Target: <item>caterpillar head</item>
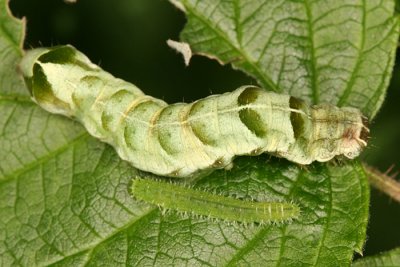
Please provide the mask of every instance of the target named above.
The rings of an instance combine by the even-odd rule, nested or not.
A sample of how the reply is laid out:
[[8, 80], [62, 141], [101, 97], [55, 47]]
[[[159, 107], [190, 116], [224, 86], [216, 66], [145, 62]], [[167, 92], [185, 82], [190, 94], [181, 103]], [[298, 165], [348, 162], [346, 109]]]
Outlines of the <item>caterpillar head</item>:
[[[358, 156], [361, 152], [367, 145], [369, 137], [369, 122], [368, 118], [360, 114], [358, 121], [352, 123], [348, 123], [345, 127], [341, 137], [341, 141], [340, 148], [341, 149], [340, 154], [344, 155], [347, 158], [352, 159]], [[358, 114], [360, 112], [357, 110]]]
[[369, 135], [368, 120], [358, 109], [347, 107], [340, 108], [329, 104], [320, 104], [312, 107], [312, 111], [313, 129], [311, 145], [314, 155], [315, 160], [322, 162], [328, 161], [329, 160], [336, 156], [343, 156], [349, 159], [353, 159], [357, 157], [367, 145]]

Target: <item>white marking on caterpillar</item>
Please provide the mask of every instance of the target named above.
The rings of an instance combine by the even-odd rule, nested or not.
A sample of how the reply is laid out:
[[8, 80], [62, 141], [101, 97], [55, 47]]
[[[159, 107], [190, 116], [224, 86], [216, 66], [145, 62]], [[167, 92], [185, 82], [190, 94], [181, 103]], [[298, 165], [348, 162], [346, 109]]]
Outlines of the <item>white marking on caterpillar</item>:
[[213, 95], [188, 104], [180, 103], [169, 105], [163, 101], [143, 94], [137, 87], [113, 76], [92, 63], [85, 55], [70, 46], [61, 46], [47, 49], [38, 49], [27, 52], [21, 64], [21, 69], [34, 100], [46, 110], [75, 118], [83, 124], [90, 134], [114, 146], [121, 158], [128, 161], [136, 168], [163, 176], [180, 177], [191, 176], [199, 171], [223, 168], [231, 165], [234, 157], [238, 155], [257, 155], [265, 152], [301, 164], [309, 164], [314, 161], [324, 162], [341, 155], [351, 159], [357, 157], [366, 145], [369, 132], [367, 120], [358, 109], [347, 107], [339, 108], [328, 104], [308, 105], [303, 101], [291, 96], [273, 93], [251, 86], [244, 86], [232, 92], [219, 95]]
[[156, 205], [164, 209], [171, 209], [179, 212], [186, 213], [212, 218], [220, 219], [226, 221], [236, 221], [246, 223], [251, 223], [256, 222], [262, 224], [272, 222], [287, 222], [299, 217], [300, 209], [296, 204], [281, 202], [260, 202], [236, 199], [231, 197], [227, 197], [189, 188], [175, 184], [146, 179], [136, 178], [132, 180], [132, 194], [134, 198]]

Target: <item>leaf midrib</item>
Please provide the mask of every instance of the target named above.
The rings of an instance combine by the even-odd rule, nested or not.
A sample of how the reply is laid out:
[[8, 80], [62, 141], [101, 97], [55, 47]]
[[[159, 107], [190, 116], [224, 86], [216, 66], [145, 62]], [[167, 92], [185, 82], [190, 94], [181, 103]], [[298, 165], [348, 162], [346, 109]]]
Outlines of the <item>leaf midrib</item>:
[[[264, 74], [257, 64], [252, 60], [250, 58], [245, 52], [245, 51], [238, 48], [231, 43], [233, 43], [218, 27], [214, 27], [211, 23], [202, 16], [196, 12], [194, 7], [190, 5], [187, 1], [183, 1], [186, 9], [192, 15], [202, 22], [212, 31], [218, 36], [228, 45], [242, 57], [251, 67], [257, 75], [256, 78], [258, 77], [262, 79], [263, 86], [267, 86], [270, 89], [276, 92], [280, 91], [276, 84], [272, 82], [272, 79]], [[243, 72], [247, 73], [250, 75], [251, 74], [246, 71]], [[228, 62], [224, 62], [225, 65]]]
[[304, 1], [304, 3], [305, 11], [306, 9], [307, 22], [308, 38], [310, 42], [310, 58], [311, 56], [310, 62], [311, 68], [310, 79], [311, 83], [312, 99], [313, 104], [315, 104], [319, 103], [319, 97], [320, 97], [318, 88], [317, 83], [317, 75], [316, 60], [314, 44], [314, 34], [311, 8], [308, 0]]
[[[269, 227], [262, 227], [258, 233], [248, 242], [247, 242], [245, 246], [241, 247], [234, 255], [232, 255], [231, 259], [227, 264], [227, 266], [236, 266], [239, 260], [250, 251], [252, 251], [252, 250], [256, 243], [260, 242], [266, 236], [270, 229]], [[296, 186], [302, 174], [301, 170], [297, 175], [297, 176], [294, 183], [292, 183], [291, 187], [288, 193], [285, 197], [286, 199], [290, 199], [292, 197], [293, 191], [293, 190]], [[280, 262], [281, 256], [283, 252], [282, 249], [282, 245], [285, 243], [283, 242], [284, 241], [280, 242], [280, 248], [281, 248], [279, 257], [276, 266], [280, 266]], [[287, 225], [286, 225], [281, 229], [283, 233], [286, 229]]]
[[361, 58], [363, 57], [365, 44], [366, 26], [366, 13], [367, 13], [365, 0], [362, 0], [362, 13], [363, 11], [361, 26], [362, 24], [361, 41], [360, 46], [358, 50], [358, 52], [357, 61], [351, 74], [350, 80], [347, 83], [347, 85], [340, 97], [337, 103], [339, 107], [343, 106], [347, 100], [350, 94], [354, 84], [357, 76], [356, 75], [358, 72], [361, 65]]
[[21, 102], [25, 103], [28, 102], [32, 104], [35, 104], [31, 99], [30, 97], [26, 95], [14, 94], [10, 94], [4, 95], [0, 94], [0, 102]]
[[127, 221], [129, 222], [124, 226], [120, 227], [115, 231], [112, 232], [108, 235], [101, 239], [97, 242], [94, 243], [90, 246], [67, 255], [60, 259], [55, 260], [44, 263], [42, 266], [47, 266], [55, 264], [60, 262], [70, 257], [72, 257], [79, 254], [87, 252], [90, 252], [83, 266], [87, 265], [91, 259], [91, 255], [95, 248], [105, 242], [111, 239], [115, 236], [124, 231], [128, 229], [136, 223], [148, 217], [153, 215], [153, 213], [157, 213], [159, 208], [155, 207], [150, 209], [149, 210], [149, 211], [144, 213], [140, 216], [137, 217], [136, 216], [134, 220]]
[[9, 181], [13, 179], [18, 179], [21, 175], [38, 166], [41, 164], [46, 162], [51, 159], [67, 150], [72, 145], [77, 143], [90, 137], [88, 133], [85, 131], [78, 135], [74, 138], [70, 140], [62, 146], [61, 146], [47, 154], [29, 163], [25, 164], [22, 168], [16, 169], [10, 173], [7, 174], [0, 179], [0, 186], [1, 186]]

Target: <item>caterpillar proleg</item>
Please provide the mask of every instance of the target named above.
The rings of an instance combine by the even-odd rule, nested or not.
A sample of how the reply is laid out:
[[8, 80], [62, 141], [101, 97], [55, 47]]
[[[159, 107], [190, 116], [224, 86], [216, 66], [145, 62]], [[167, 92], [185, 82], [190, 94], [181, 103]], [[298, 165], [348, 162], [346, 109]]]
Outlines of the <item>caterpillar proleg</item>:
[[329, 104], [309, 105], [304, 101], [288, 95], [274, 93], [252, 86], [243, 86], [229, 93], [214, 95], [189, 103], [180, 103], [169, 105], [163, 101], [146, 95], [134, 85], [114, 77], [94, 64], [83, 54], [71, 46], [57, 46], [59, 47], [35, 49], [26, 53], [20, 66], [27, 85], [34, 101], [48, 111], [75, 118], [83, 124], [90, 134], [112, 145], [117, 151], [121, 158], [131, 163], [134, 167], [160, 175], [175, 177], [188, 177], [201, 170], [224, 168], [230, 164], [236, 155], [257, 155], [265, 152], [301, 164], [309, 164], [314, 161], [325, 162], [340, 154], [351, 159], [357, 157], [367, 144], [368, 132], [368, 120], [358, 109], [347, 107], [340, 108]]
[[144, 179], [136, 178], [132, 180], [132, 194], [136, 199], [151, 203], [160, 206], [164, 208], [176, 210], [180, 212], [189, 212], [197, 215], [229, 221], [236, 221], [246, 223], [251, 223], [255, 222], [259, 223], [278, 222], [289, 221], [298, 217], [300, 213], [300, 209], [296, 204], [281, 202], [260, 202], [243, 200], [227, 197], [185, 187], [171, 183], [162, 182], [149, 179]]

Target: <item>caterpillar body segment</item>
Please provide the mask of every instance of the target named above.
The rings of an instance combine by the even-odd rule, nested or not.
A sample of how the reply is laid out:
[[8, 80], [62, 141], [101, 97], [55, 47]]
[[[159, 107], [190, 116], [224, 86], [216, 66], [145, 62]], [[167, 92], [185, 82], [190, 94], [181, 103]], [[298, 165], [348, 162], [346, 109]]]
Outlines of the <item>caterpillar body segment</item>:
[[329, 104], [309, 105], [304, 101], [288, 95], [272, 93], [253, 86], [243, 86], [230, 93], [215, 95], [189, 103], [180, 103], [169, 105], [163, 101], [146, 95], [134, 85], [114, 77], [94, 64], [83, 54], [71, 46], [36, 49], [28, 52], [21, 63], [21, 69], [34, 101], [48, 111], [75, 118], [83, 124], [90, 134], [112, 145], [123, 159], [129, 161], [134, 167], [160, 175], [175, 177], [188, 177], [201, 170], [223, 168], [231, 164], [233, 158], [238, 155], [257, 155], [265, 152], [301, 164], [309, 164], [314, 161], [325, 162], [340, 154], [351, 159], [357, 157], [367, 144], [368, 132], [368, 121], [358, 109], [347, 107], [339, 108]]

